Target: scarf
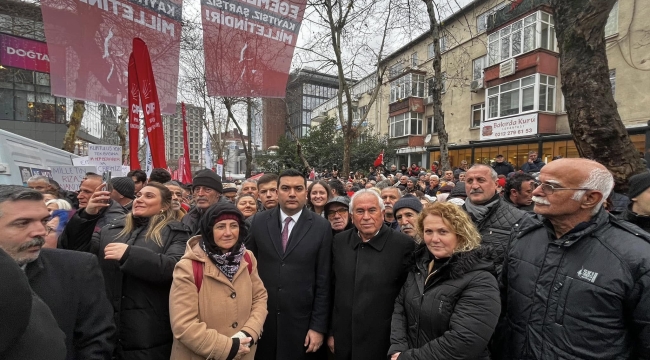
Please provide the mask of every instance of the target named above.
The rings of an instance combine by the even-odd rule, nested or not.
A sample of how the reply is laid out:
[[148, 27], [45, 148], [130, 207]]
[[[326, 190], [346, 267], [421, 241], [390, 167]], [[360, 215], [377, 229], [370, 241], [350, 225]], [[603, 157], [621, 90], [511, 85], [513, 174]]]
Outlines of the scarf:
[[465, 200], [465, 207], [468, 213], [474, 218], [476, 223], [480, 223], [494, 205], [498, 203], [499, 199], [499, 195], [495, 193], [495, 196], [487, 203], [483, 205], [478, 205], [472, 203], [469, 197]]
[[230, 252], [222, 253], [218, 250], [214, 251], [214, 245], [209, 247], [213, 249], [208, 249], [205, 242], [202, 237], [199, 242], [199, 244], [202, 249], [216, 266], [228, 279], [232, 283], [234, 276], [237, 272], [239, 268], [241, 260], [246, 250], [246, 249], [242, 241], [237, 242]]

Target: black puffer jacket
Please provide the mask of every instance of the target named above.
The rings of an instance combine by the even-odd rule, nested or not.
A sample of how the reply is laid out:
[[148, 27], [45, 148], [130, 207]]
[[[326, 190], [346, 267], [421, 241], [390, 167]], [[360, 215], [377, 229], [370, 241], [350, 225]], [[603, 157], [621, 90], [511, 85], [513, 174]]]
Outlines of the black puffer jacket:
[[[176, 264], [184, 254], [186, 243], [190, 236], [190, 230], [184, 225], [176, 221], [169, 222], [162, 231], [162, 247], [152, 240], [146, 240], [145, 235], [149, 226], [148, 222], [141, 223], [127, 236], [119, 238], [117, 236], [125, 227], [125, 218], [105, 226], [91, 237], [79, 237], [73, 234], [59, 243], [60, 247], [93, 253], [97, 255], [105, 281], [107, 294], [114, 310], [114, 318], [117, 330], [115, 357], [119, 359], [130, 360], [169, 359], [173, 340], [169, 317], [169, 294], [173, 277], [173, 271]], [[126, 243], [130, 245], [120, 261], [104, 260], [104, 250], [107, 245], [114, 242]], [[92, 221], [98, 219], [87, 215], [87, 227], [93, 226]]]
[[391, 345], [388, 356], [401, 351], [400, 360], [417, 359], [490, 359], [487, 345], [498, 322], [501, 307], [497, 282], [492, 261], [493, 252], [484, 247], [463, 253], [457, 253], [426, 282], [430, 256], [426, 246], [422, 245], [416, 251], [416, 267], [411, 272], [396, 301], [391, 326]]
[[[500, 274], [511, 231], [513, 227], [523, 216], [525, 212], [507, 204], [503, 198], [499, 197], [498, 203], [493, 206], [482, 220], [477, 223], [472, 215], [470, 214], [482, 238], [482, 243], [494, 250], [494, 263], [498, 277]], [[466, 205], [462, 206], [466, 211]]]
[[639, 215], [635, 213], [631, 210], [631, 206], [630, 206], [618, 216], [618, 218], [626, 221], [638, 226], [646, 232], [650, 233], [650, 216]]
[[500, 359], [650, 359], [650, 236], [634, 225], [617, 219], [602, 209], [589, 223], [583, 223], [557, 240], [551, 225], [540, 216], [527, 215], [515, 226], [501, 281], [502, 290], [503, 318], [495, 335], [501, 337], [495, 350], [501, 350]]

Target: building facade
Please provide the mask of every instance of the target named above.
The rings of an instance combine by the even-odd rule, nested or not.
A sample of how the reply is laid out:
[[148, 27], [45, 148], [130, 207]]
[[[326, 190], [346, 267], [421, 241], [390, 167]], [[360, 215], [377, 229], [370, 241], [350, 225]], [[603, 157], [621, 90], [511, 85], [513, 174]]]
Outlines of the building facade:
[[[179, 159], [184, 153], [183, 126], [181, 104], [177, 104], [175, 114], [162, 116], [165, 139], [167, 163], [171, 168], [178, 168]], [[202, 145], [203, 143], [203, 127], [205, 112], [203, 108], [197, 107], [192, 105], [186, 104], [186, 114], [188, 137], [188, 141], [191, 170], [196, 171], [204, 168], [203, 163]]]
[[[263, 99], [263, 136], [262, 147], [265, 151], [271, 146], [275, 146], [280, 136], [284, 135], [288, 137], [292, 136], [291, 131], [296, 137], [301, 138], [306, 135], [311, 127], [312, 110], [322, 104], [335, 95], [339, 87], [338, 77], [319, 72], [312, 69], [304, 68], [295, 71], [290, 74], [285, 99]], [[287, 130], [287, 119], [292, 131]]]
[[[7, 0], [0, 2], [0, 128], [59, 148], [62, 146], [72, 106], [72, 100], [51, 95], [49, 68], [49, 64], [40, 7], [27, 2]], [[75, 152], [79, 155], [86, 155], [88, 143], [108, 144], [115, 145], [119, 143], [116, 131], [117, 123], [117, 115], [114, 107], [87, 103], [82, 125], [77, 135], [77, 148]], [[36, 52], [32, 49], [43, 49]]]
[[[440, 42], [443, 78], [442, 107], [446, 129], [449, 135], [450, 163], [457, 167], [463, 159], [471, 163], [488, 163], [501, 153], [517, 168], [526, 161], [528, 151], [536, 150], [543, 161], [550, 161], [554, 156], [577, 157], [578, 153], [571, 136], [562, 93], [559, 57], [551, 8], [546, 0], [525, 0], [516, 3], [500, 0], [475, 0], [445, 20]], [[368, 111], [378, 114], [379, 134], [388, 134], [391, 142], [398, 147], [397, 165], [414, 163], [427, 167], [440, 158], [438, 138], [435, 129], [431, 91], [434, 79], [432, 74], [433, 42], [426, 32], [384, 59], [380, 67], [386, 69], [377, 100]], [[650, 46], [645, 46], [650, 25], [641, 20], [650, 15], [650, 8], [635, 6], [635, 0], [619, 0], [610, 14], [605, 31], [611, 83], [620, 116], [638, 150], [644, 154], [649, 116], [642, 106], [650, 96], [646, 90], [650, 84], [649, 66], [644, 64], [650, 56]], [[313, 113], [336, 117], [334, 109], [337, 100], [333, 99], [317, 109]], [[358, 101], [359, 107], [370, 97], [363, 92]]]

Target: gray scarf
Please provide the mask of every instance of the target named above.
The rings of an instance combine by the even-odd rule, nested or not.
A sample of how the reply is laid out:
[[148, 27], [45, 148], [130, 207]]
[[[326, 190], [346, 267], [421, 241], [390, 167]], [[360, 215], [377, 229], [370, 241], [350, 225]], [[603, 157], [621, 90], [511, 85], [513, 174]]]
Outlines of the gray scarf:
[[482, 205], [473, 204], [468, 196], [465, 202], [465, 207], [468, 213], [474, 218], [476, 223], [480, 223], [494, 205], [498, 203], [499, 199], [498, 197], [494, 200], [486, 204]]

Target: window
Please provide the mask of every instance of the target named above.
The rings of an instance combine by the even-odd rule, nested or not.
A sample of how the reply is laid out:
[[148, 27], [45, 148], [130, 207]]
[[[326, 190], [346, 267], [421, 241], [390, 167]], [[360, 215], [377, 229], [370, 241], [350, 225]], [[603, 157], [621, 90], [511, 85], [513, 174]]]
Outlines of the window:
[[477, 33], [481, 33], [487, 29], [487, 21], [489, 16], [500, 10], [506, 6], [508, 2], [505, 2], [498, 5], [482, 14], [477, 17]]
[[609, 73], [609, 79], [611, 84], [612, 92], [612, 93], [615, 98], [616, 80], [616, 69], [612, 69]]
[[483, 116], [485, 109], [485, 103], [481, 103], [481, 104], [472, 105], [472, 120], [471, 118], [470, 128], [475, 128], [480, 127], [481, 123], [483, 120]]
[[554, 108], [556, 81], [554, 77], [544, 75], [540, 75], [539, 101], [539, 110], [541, 111], [554, 112]]
[[[426, 84], [427, 92], [426, 90], [427, 97], [432, 97], [435, 90], [434, 86], [435, 84], [435, 77], [434, 79], [433, 77], [426, 80]], [[443, 95], [446, 91], [446, 73], [444, 72], [440, 75], [442, 75], [442, 81], [441, 92]]]
[[442, 53], [446, 51], [447, 51], [447, 37], [445, 36], [441, 36], [439, 40], [440, 48], [440, 52]]
[[410, 73], [394, 80], [390, 84], [391, 93], [390, 94], [390, 101], [391, 103], [404, 98], [411, 97], [424, 97], [425, 91], [424, 75]]
[[618, 33], [618, 0], [614, 5], [609, 15], [605, 28], [605, 37], [608, 37], [614, 35]]
[[434, 49], [434, 45], [433, 43], [429, 43], [427, 47], [427, 58], [429, 59], [433, 58], [435, 54]]
[[427, 126], [427, 130], [429, 134], [435, 134], [436, 132], [436, 130], [434, 126], [434, 119], [431, 115], [429, 118], [428, 116], [426, 120]]
[[422, 135], [422, 120], [423, 118], [421, 113], [407, 112], [396, 116], [390, 117], [389, 122], [389, 137], [399, 137], [407, 135]]
[[417, 52], [416, 52], [411, 55], [411, 67], [416, 68], [418, 65], [418, 57]]
[[472, 80], [478, 80], [482, 78], [483, 78], [483, 72], [485, 67], [486, 55], [481, 57], [473, 60], [473, 75]]
[[394, 65], [389, 68], [389, 77], [392, 78], [393, 78], [401, 74], [403, 70], [403, 65], [401, 62]]
[[486, 119], [492, 119], [509, 116], [531, 111], [538, 110], [550, 112], [554, 112], [555, 106], [556, 82], [556, 77], [537, 74], [487, 89], [487, 94], [488, 98]]
[[488, 66], [494, 65], [508, 59], [533, 50], [538, 48], [542, 48], [553, 51], [557, 51], [557, 48], [553, 16], [542, 11], [531, 14], [525, 18], [503, 28], [493, 33], [488, 36]]

